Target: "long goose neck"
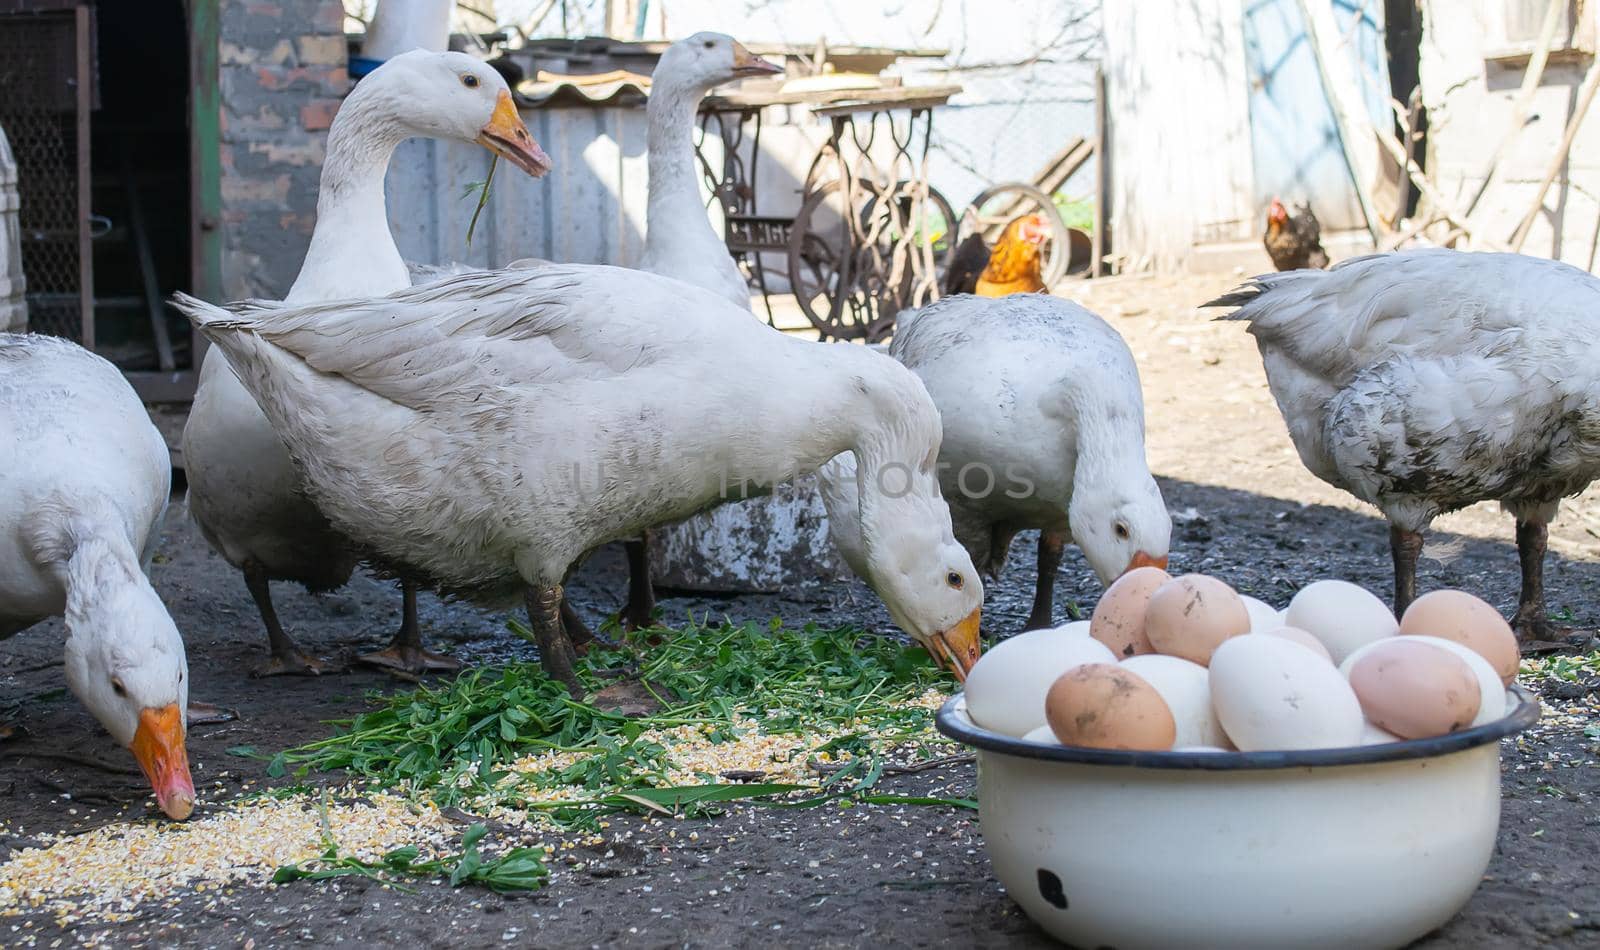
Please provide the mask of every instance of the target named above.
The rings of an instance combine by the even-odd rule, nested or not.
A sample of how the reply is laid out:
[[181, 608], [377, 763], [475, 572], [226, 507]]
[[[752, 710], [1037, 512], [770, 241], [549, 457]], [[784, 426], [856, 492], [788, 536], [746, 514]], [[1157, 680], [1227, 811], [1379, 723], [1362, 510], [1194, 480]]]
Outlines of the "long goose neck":
[[[648, 245], [665, 241], [704, 240], [717, 246], [720, 253], [725, 253], [706, 216], [699, 189], [699, 177], [695, 164], [693, 137], [697, 107], [708, 88], [679, 81], [668, 76], [653, 86], [647, 105], [649, 178], [646, 240]], [[685, 226], [696, 219], [701, 222], [699, 227]]]
[[404, 287], [409, 281], [404, 264], [389, 227], [384, 190], [385, 175], [394, 150], [411, 133], [399, 122], [390, 96], [380, 83], [369, 80], [357, 85], [340, 109], [330, 129], [319, 188], [316, 223], [302, 268], [286, 299], [291, 302], [349, 296], [385, 294]]
[[102, 617], [102, 605], [109, 593], [132, 586], [148, 586], [149, 582], [142, 571], [137, 556], [125, 538], [108, 530], [78, 537], [64, 566], [67, 596], [65, 622], [69, 634], [77, 635], [98, 629], [102, 624], [96, 621]]
[[855, 453], [862, 539], [869, 552], [890, 525], [912, 519], [937, 518], [938, 485], [935, 465], [943, 433], [938, 412], [918, 377], [898, 364], [858, 347], [848, 347], [862, 364], [839, 411], [823, 429], [840, 446]]
[[1138, 391], [1124, 393], [1118, 388], [1092, 378], [1080, 378], [1072, 381], [1064, 388], [1063, 397], [1075, 420], [1076, 454], [1074, 465], [1074, 485], [1102, 483], [1124, 478], [1143, 467], [1145, 454], [1142, 398]]

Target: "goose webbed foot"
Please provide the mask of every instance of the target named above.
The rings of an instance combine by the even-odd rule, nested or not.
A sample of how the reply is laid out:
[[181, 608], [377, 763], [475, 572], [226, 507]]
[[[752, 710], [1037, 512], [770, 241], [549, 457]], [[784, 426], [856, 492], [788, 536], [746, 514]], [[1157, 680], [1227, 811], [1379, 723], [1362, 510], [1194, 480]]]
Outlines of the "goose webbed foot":
[[629, 569], [629, 590], [627, 602], [619, 617], [623, 630], [630, 632], [655, 626], [654, 614], [656, 605], [648, 553], [649, 533], [645, 532], [639, 539], [631, 540], [624, 543]]
[[257, 607], [268, 635], [270, 655], [265, 662], [255, 665], [249, 672], [255, 678], [284, 675], [313, 676], [343, 670], [318, 660], [303, 651], [281, 625], [272, 602], [265, 569], [255, 562], [246, 562], [244, 573], [247, 587]]
[[240, 719], [236, 710], [226, 708], [190, 699], [186, 709], [186, 727], [220, 724]]
[[606, 648], [618, 646], [615, 642], [594, 632], [582, 619], [563, 594], [560, 610], [560, 621], [561, 627], [576, 656], [586, 656], [591, 648], [597, 645]]
[[287, 648], [274, 650], [267, 660], [254, 666], [249, 673], [254, 678], [260, 678], [276, 676], [316, 676], [331, 673], [343, 672], [342, 668], [315, 658], [305, 653], [292, 643]]
[[358, 661], [368, 665], [415, 676], [428, 673], [453, 672], [461, 669], [462, 664], [454, 658], [426, 650], [423, 646], [417, 614], [416, 587], [409, 582], [402, 582], [402, 621], [400, 629], [387, 648], [358, 656]]

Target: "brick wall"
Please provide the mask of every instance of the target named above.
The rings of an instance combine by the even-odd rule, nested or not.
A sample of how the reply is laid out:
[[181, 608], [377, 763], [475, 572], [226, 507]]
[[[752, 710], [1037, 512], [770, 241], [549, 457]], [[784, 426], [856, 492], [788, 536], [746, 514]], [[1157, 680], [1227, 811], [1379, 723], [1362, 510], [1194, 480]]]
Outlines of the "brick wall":
[[222, 263], [223, 291], [228, 298], [251, 297], [282, 298], [300, 268], [314, 222], [317, 188], [329, 122], [349, 87], [341, 0], [232, 0], [221, 5], [219, 58]]

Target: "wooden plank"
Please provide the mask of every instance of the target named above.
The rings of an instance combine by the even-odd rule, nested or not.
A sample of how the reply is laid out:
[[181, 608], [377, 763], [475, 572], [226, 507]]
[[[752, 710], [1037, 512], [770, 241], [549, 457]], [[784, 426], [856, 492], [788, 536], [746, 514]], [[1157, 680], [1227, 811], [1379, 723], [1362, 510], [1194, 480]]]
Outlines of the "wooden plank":
[[1103, 68], [1097, 67], [1095, 71], [1094, 134], [1094, 151], [1096, 158], [1095, 190], [1093, 232], [1091, 236], [1091, 278], [1100, 278], [1103, 274], [1105, 253], [1107, 249], [1105, 229], [1108, 218], [1109, 184], [1108, 167], [1106, 93], [1106, 77]]
[[[219, 0], [187, 0], [189, 37], [190, 185], [190, 292], [203, 300], [216, 301], [222, 298], [221, 186], [220, 129], [221, 108], [218, 75], [219, 39]], [[198, 369], [209, 344], [202, 334], [190, 327], [191, 364]]]

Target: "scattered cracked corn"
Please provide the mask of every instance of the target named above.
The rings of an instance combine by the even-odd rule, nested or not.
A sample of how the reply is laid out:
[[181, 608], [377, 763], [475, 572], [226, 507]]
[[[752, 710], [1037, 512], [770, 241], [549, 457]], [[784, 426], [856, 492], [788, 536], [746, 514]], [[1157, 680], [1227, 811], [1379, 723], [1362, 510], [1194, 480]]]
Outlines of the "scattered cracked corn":
[[[322, 800], [319, 796], [301, 795], [282, 799], [261, 799], [240, 803], [224, 812], [182, 824], [157, 821], [112, 824], [82, 835], [57, 837], [44, 847], [23, 849], [0, 866], [0, 916], [13, 916], [26, 910], [48, 907], [61, 918], [122, 919], [143, 902], [168, 896], [181, 889], [213, 890], [232, 882], [264, 885], [279, 866], [316, 859], [325, 851]], [[326, 807], [327, 827], [341, 854], [374, 861], [395, 847], [413, 843], [426, 850], [440, 848], [455, 830], [432, 804], [412, 802], [390, 794], [367, 794], [357, 800], [339, 800], [353, 790], [338, 791]]]

